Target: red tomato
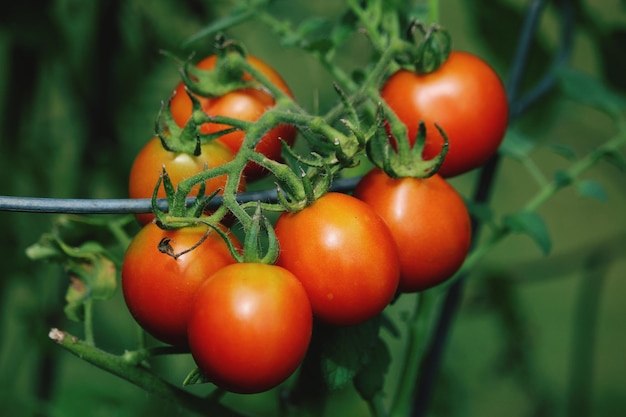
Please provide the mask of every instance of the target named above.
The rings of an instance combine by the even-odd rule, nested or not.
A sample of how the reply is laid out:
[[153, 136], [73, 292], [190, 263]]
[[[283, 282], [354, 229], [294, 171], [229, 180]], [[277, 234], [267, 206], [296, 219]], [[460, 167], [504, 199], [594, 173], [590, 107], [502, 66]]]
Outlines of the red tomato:
[[221, 388], [238, 393], [257, 393], [271, 389], [287, 379], [297, 368], [306, 354], [312, 334], [312, 312], [305, 290], [293, 274], [279, 266], [253, 263], [238, 263], [223, 268], [213, 275], [199, 288], [194, 301], [188, 328], [189, 346], [194, 360], [204, 376]]
[[470, 171], [485, 163], [497, 150], [504, 136], [508, 121], [508, 105], [505, 89], [500, 79], [493, 69], [483, 60], [471, 54], [463, 52], [452, 52], [446, 62], [432, 73], [422, 75], [405, 70], [399, 70], [388, 78], [381, 91], [381, 96], [407, 127], [410, 144], [415, 142], [420, 120], [424, 121], [427, 132], [426, 143], [423, 155], [425, 159], [431, 159], [441, 151], [443, 138], [433, 123], [437, 123], [444, 131], [449, 139], [449, 149], [439, 173], [445, 177], [452, 177]]
[[[238, 90], [216, 98], [198, 97], [202, 107], [205, 113], [212, 116], [225, 116], [247, 121], [256, 121], [266, 111], [276, 104], [269, 92], [250, 88], [246, 89]], [[267, 132], [257, 145], [256, 150], [273, 160], [281, 160], [282, 140], [291, 145], [295, 142], [296, 128], [290, 125], [279, 125]], [[182, 127], [186, 124], [192, 114], [192, 103], [184, 89], [184, 83], [181, 82], [176, 88], [170, 105], [173, 117], [177, 124]], [[247, 60], [266, 76], [278, 87], [289, 96], [293, 97], [292, 92], [280, 75], [271, 67], [256, 57], [247, 56]], [[235, 153], [239, 150], [246, 134], [240, 130], [222, 136], [218, 139]], [[258, 164], [249, 163], [244, 172], [247, 179], [251, 181], [259, 178], [267, 174]], [[207, 123], [201, 126], [202, 133], [213, 133], [232, 127], [227, 125], [212, 123]], [[217, 60], [216, 55], [212, 55], [199, 62], [196, 67], [207, 70], [213, 69]], [[253, 79], [249, 74], [244, 74], [244, 79], [249, 80]]]
[[[153, 223], [149, 223], [135, 236], [127, 249], [122, 266], [121, 279], [124, 297], [129, 310], [140, 326], [157, 339], [173, 345], [187, 345], [187, 324], [191, 311], [192, 301], [196, 291], [202, 282], [219, 269], [235, 262], [226, 243], [218, 233], [211, 230], [208, 236], [199, 246], [175, 259], [159, 250], [159, 245], [163, 238], [170, 239], [169, 243], [175, 254], [195, 246], [206, 234], [209, 226], [203, 225], [171, 230], [163, 230]], [[233, 237], [233, 243], [239, 248], [239, 242]]]
[[470, 247], [471, 231], [470, 219], [465, 203], [456, 190], [437, 174], [427, 179], [408, 178], [392, 179], [377, 167], [363, 177], [354, 192], [354, 196], [364, 201], [376, 211], [386, 222], [398, 247], [401, 268], [399, 288], [400, 292], [413, 292], [428, 289], [450, 278], [460, 267], [467, 255]]
[[393, 237], [382, 219], [366, 204], [351, 196], [338, 193], [328, 193], [309, 206], [297, 213], [283, 213], [276, 222], [275, 230], [280, 246], [280, 253], [277, 263], [294, 273], [304, 286], [311, 301], [314, 315], [326, 323], [339, 325], [353, 325], [367, 320], [379, 314], [393, 298], [398, 284], [399, 274], [399, 260]]
[[[162, 145], [158, 137], [154, 137], [142, 148], [136, 157], [131, 168], [129, 179], [129, 198], [151, 198], [156, 184], [164, 166], [175, 187], [181, 181], [202, 171], [206, 168], [219, 166], [231, 161], [234, 157], [233, 153], [223, 145], [215, 142], [204, 143], [201, 147], [201, 155], [197, 156], [181, 153], [167, 151]], [[222, 175], [206, 181], [206, 196], [218, 189], [223, 189], [227, 180], [227, 175]], [[154, 215], [150, 213], [135, 215], [143, 226], [154, 219]], [[158, 192], [158, 198], [164, 198], [166, 194], [162, 185]], [[239, 191], [245, 191], [245, 182], [242, 178], [239, 187]], [[198, 192], [198, 187], [193, 187], [191, 197]]]

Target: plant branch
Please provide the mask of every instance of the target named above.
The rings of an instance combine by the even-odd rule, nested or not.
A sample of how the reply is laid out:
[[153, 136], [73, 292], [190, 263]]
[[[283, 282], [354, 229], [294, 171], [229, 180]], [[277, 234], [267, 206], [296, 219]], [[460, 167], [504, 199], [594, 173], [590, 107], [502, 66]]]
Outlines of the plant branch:
[[180, 405], [196, 413], [203, 415], [218, 415], [222, 417], [245, 417], [245, 415], [213, 401], [204, 399], [177, 387], [160, 378], [144, 367], [130, 363], [122, 356], [117, 356], [99, 349], [66, 332], [56, 329], [52, 329], [49, 334], [50, 338], [66, 350], [80, 358], [108, 372], [128, 381], [152, 394]]

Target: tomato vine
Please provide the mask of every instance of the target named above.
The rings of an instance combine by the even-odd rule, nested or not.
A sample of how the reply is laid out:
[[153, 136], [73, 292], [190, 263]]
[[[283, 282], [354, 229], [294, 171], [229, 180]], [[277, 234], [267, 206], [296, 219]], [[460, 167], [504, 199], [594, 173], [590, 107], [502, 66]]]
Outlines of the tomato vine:
[[[184, 127], [176, 125], [169, 100], [165, 102], [158, 116], [155, 131], [166, 151], [198, 156], [203, 145], [215, 143], [223, 133], [241, 132], [245, 135], [238, 151], [224, 164], [208, 167], [175, 183], [164, 166], [150, 199], [105, 201], [16, 199], [0, 197], [0, 210], [79, 213], [155, 213], [157, 232], [175, 234], [203, 224], [225, 241], [237, 269], [246, 270], [247, 276], [235, 276], [251, 288], [264, 284], [247, 279], [255, 274], [249, 270], [293, 273], [303, 284], [313, 309], [298, 313], [315, 316], [310, 356], [301, 358], [310, 336], [306, 331], [300, 334], [297, 348], [284, 350], [290, 366], [279, 375], [241, 385], [228, 372], [210, 375], [221, 360], [203, 350], [212, 343], [219, 343], [220, 332], [234, 339], [244, 333], [216, 321], [205, 327], [206, 316], [196, 312], [191, 346], [186, 346], [186, 323], [178, 323], [174, 337], [145, 329], [174, 347], [147, 348], [142, 328], [137, 348], [117, 356], [97, 348], [93, 325], [93, 302], [109, 299], [116, 287], [114, 257], [105, 247], [93, 243], [73, 248], [65, 244], [59, 227], [27, 250], [31, 259], [53, 259], [63, 264], [73, 283], [68, 292], [68, 317], [84, 321], [84, 340], [54, 328], [49, 337], [75, 355], [154, 394], [172, 400], [199, 414], [240, 417], [244, 414], [220, 404], [219, 395], [202, 398], [173, 385], [143, 365], [159, 354], [189, 353], [212, 366], [191, 371], [185, 383], [217, 382], [236, 392], [257, 392], [272, 388], [287, 379], [303, 359], [302, 373], [295, 377], [290, 399], [300, 398], [311, 361], [318, 361], [323, 372], [320, 382], [332, 391], [353, 382], [374, 416], [406, 416], [428, 404], [420, 401], [431, 381], [446, 332], [446, 315], [453, 313], [462, 281], [496, 245], [516, 233], [528, 233], [546, 254], [550, 249], [550, 238], [537, 209], [565, 187], [580, 184], [583, 173], [604, 159], [624, 168], [626, 164], [620, 152], [626, 141], [625, 103], [621, 97], [605, 91], [599, 83], [584, 78], [585, 87], [597, 93], [592, 98], [576, 96], [610, 115], [619, 129], [615, 136], [547, 181], [530, 157], [530, 149], [509, 136], [480, 172], [474, 203], [487, 203], [500, 156], [505, 155], [521, 160], [541, 189], [515, 213], [481, 218], [471, 205], [473, 245], [462, 264], [433, 292], [420, 287], [411, 316], [407, 321], [407, 340], [400, 381], [388, 408], [383, 401], [383, 381], [390, 359], [381, 332], [398, 333], [394, 323], [385, 322], [382, 310], [402, 294], [397, 285], [399, 267], [393, 264], [397, 248], [388, 236], [355, 235], [355, 230], [373, 230], [372, 223], [354, 226], [353, 237], [370, 247], [332, 247], [333, 241], [344, 239], [338, 231], [324, 231], [333, 238], [312, 250], [315, 231], [309, 223], [298, 232], [300, 241], [287, 240], [296, 227], [281, 228], [278, 223], [317, 209], [334, 190], [351, 194], [360, 178], [341, 178], [344, 171], [365, 159], [392, 178], [405, 177], [426, 181], [438, 172], [456, 138], [447, 138], [445, 125], [436, 127], [443, 138], [440, 154], [430, 159], [422, 157], [428, 130], [421, 119], [414, 138], [380, 90], [390, 75], [402, 69], [437, 71], [450, 54], [445, 29], [438, 27], [439, 2], [430, 0], [422, 35], [416, 36], [416, 13], [401, 2], [346, 0], [346, 11], [330, 37], [315, 38], [321, 27], [314, 20], [296, 26], [269, 13], [266, 1], [242, 1], [232, 14], [200, 31], [187, 44], [216, 37], [217, 62], [211, 70], [200, 70], [189, 60], [177, 59], [193, 110]], [[234, 40], [225, 39], [222, 32], [256, 18], [277, 33], [285, 44], [311, 54], [334, 77], [337, 103], [324, 114], [312, 114], [248, 58], [246, 49]], [[535, 2], [529, 13], [507, 88], [511, 120], [520, 115], [533, 101], [553, 88], [558, 79], [564, 87], [581, 81], [578, 74], [564, 70], [570, 33], [564, 28], [562, 49], [547, 77], [526, 96], [518, 97], [524, 63], [541, 9], [541, 2]], [[218, 97], [243, 88], [269, 95], [273, 103], [254, 121], [205, 112], [195, 94]], [[371, 65], [354, 74], [345, 73], [335, 59], [349, 29], [359, 31], [370, 41]], [[389, 249], [383, 265], [392, 276], [382, 303], [348, 318], [340, 317], [369, 296], [364, 284], [381, 265], [366, 263]], [[281, 125], [295, 128], [304, 142], [305, 152], [284, 144], [281, 158], [272, 159], [257, 149], [265, 134]], [[275, 190], [242, 193], [243, 182], [250, 162], [262, 168], [275, 183]], [[136, 242], [128, 230], [132, 215], [119, 220], [103, 222], [116, 246], [128, 248]], [[333, 216], [346, 224], [336, 213], [354, 203], [349, 195], [317, 218], [327, 228]], [[344, 288], [317, 285], [324, 279], [350, 276], [343, 268], [352, 261], [357, 275], [344, 283]], [[171, 265], [204, 245], [205, 236], [173, 256], [159, 244]], [[231, 215], [242, 230], [243, 249], [224, 227]], [[262, 310], [278, 321], [295, 311], [286, 301], [283, 310]], [[305, 278], [316, 265], [325, 275], [311, 285]], [[259, 354], [259, 339], [252, 338], [242, 355]], [[218, 133], [204, 133], [200, 127], [208, 123], [228, 126]], [[218, 190], [207, 189], [208, 181], [225, 175], [226, 181]], [[275, 326], [273, 333], [278, 350], [289, 343]], [[480, 243], [477, 238], [483, 223], [492, 226]], [[154, 261], [144, 259], [135, 269], [147, 271]], [[208, 329], [217, 333], [211, 341], [198, 334]], [[276, 231], [266, 215], [279, 214]], [[349, 214], [352, 221], [361, 215], [355, 207]], [[216, 300], [215, 293], [204, 289], [207, 299]], [[446, 298], [441, 306], [434, 301], [442, 293]], [[343, 303], [324, 310], [334, 299]], [[84, 220], [69, 216], [64, 221], [79, 222]], [[235, 293], [222, 276], [223, 287]], [[195, 306], [188, 296], [181, 304]], [[134, 260], [126, 252], [125, 263]], [[362, 256], [352, 259], [352, 250]], [[150, 288], [152, 276], [143, 285]]]

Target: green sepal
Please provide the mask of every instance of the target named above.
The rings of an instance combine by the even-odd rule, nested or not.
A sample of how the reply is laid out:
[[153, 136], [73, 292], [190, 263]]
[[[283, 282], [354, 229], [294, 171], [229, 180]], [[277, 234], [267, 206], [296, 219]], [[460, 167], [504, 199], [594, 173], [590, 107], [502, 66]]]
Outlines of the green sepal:
[[451, 37], [448, 31], [442, 27], [435, 24], [431, 25], [427, 28], [423, 23], [414, 20], [410, 24], [407, 33], [407, 39], [416, 46], [409, 49], [409, 52], [401, 57], [401, 64], [420, 74], [432, 73], [445, 63], [451, 52]]
[[243, 252], [243, 262], [255, 263], [272, 264], [276, 263], [279, 253], [279, 244], [272, 224], [262, 212], [261, 205], [259, 202], [251, 219], [251, 223], [245, 233]]
[[190, 91], [203, 97], [213, 98], [222, 96], [233, 91], [249, 88], [261, 88], [260, 84], [256, 81], [252, 80], [249, 81], [243, 80], [244, 72], [242, 68], [238, 66], [235, 60], [230, 58], [230, 54], [238, 54], [245, 58], [245, 52], [240, 48], [233, 47], [234, 43], [231, 43], [228, 48], [218, 49], [218, 57], [214, 68], [210, 70], [201, 69], [188, 59], [180, 70], [182, 81]]
[[[405, 147], [396, 145], [397, 151], [392, 145], [391, 140], [395, 140], [386, 134], [379, 133], [371, 138], [366, 149], [368, 157], [374, 165], [384, 170], [386, 174], [392, 178], [412, 177], [417, 178], [427, 178], [437, 173], [446, 156], [449, 146], [449, 142], [447, 136], [441, 127], [435, 124], [444, 141], [441, 152], [433, 158], [425, 161], [422, 156], [425, 144], [426, 136], [426, 128], [424, 123], [420, 120], [416, 140], [413, 147]], [[399, 140], [409, 140], [405, 136]]]

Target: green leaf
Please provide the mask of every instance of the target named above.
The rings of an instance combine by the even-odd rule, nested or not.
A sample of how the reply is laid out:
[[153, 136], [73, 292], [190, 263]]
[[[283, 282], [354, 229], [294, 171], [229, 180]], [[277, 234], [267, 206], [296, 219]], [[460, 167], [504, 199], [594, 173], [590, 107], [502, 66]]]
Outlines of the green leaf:
[[44, 234], [36, 244], [32, 245], [26, 249], [27, 256], [32, 259], [53, 261], [58, 263], [63, 267], [69, 278], [69, 284], [66, 294], [66, 301], [65, 312], [68, 318], [75, 321], [83, 320], [84, 304], [92, 300], [107, 300], [113, 296], [117, 288], [117, 272], [114, 262], [107, 256], [106, 251], [98, 242], [89, 241], [79, 246], [69, 246], [59, 238], [51, 234]]
[[542, 217], [537, 214], [538, 213], [527, 211], [523, 211], [515, 214], [505, 216], [503, 220], [504, 226], [517, 233], [525, 233], [531, 237], [539, 247], [544, 254], [548, 254], [550, 252], [552, 243], [547, 227]]
[[70, 284], [66, 293], [66, 299], [65, 314], [72, 320], [80, 322], [83, 318], [84, 305], [91, 300], [108, 300], [113, 296], [117, 288], [116, 271], [115, 265], [112, 261], [100, 253], [80, 259], [73, 259], [66, 261], [65, 267], [70, 279]]
[[335, 47], [342, 45], [351, 35], [355, 33], [359, 19], [352, 10], [348, 10], [341, 18], [339, 22], [333, 27], [331, 34], [331, 38]]
[[548, 146], [550, 150], [570, 161], [574, 161], [577, 157], [575, 152], [573, 148], [567, 145], [555, 143], [549, 143]]
[[603, 186], [599, 183], [595, 181], [591, 180], [585, 180], [577, 183], [576, 186], [579, 194], [583, 197], [593, 198], [600, 201], [604, 202], [608, 202], [608, 194]]
[[465, 202], [468, 210], [472, 217], [478, 219], [482, 223], [489, 223], [493, 221], [494, 217], [494, 213], [489, 204], [482, 203], [478, 203], [470, 200], [466, 200]]
[[536, 145], [530, 138], [519, 131], [511, 128], [507, 133], [499, 149], [500, 153], [517, 160], [521, 160], [529, 156], [536, 146]]
[[336, 328], [327, 328], [321, 336], [323, 341], [321, 356], [321, 368], [324, 379], [329, 390], [337, 390], [346, 386], [364, 366], [372, 362], [375, 353], [380, 325], [379, 317], [358, 325]]
[[384, 386], [384, 378], [391, 362], [391, 355], [385, 342], [378, 338], [372, 352], [372, 360], [357, 373], [353, 381], [356, 389], [364, 400], [371, 400], [377, 393], [381, 392]]
[[305, 47], [308, 43], [306, 38], [315, 33], [322, 33], [324, 26], [329, 24], [328, 20], [315, 16], [301, 22], [293, 32], [284, 34], [284, 35], [281, 39], [281, 44], [285, 46], [290, 46]]
[[560, 81], [561, 87], [564, 93], [572, 99], [586, 105], [597, 108], [617, 117], [626, 109], [626, 99], [622, 96], [613, 91], [600, 81], [580, 71], [569, 68], [562, 68], [557, 71], [557, 75]]
[[301, 37], [306, 37], [312, 33], [317, 32], [329, 24], [329, 22], [327, 19], [315, 16], [302, 21], [298, 26], [297, 31]]

